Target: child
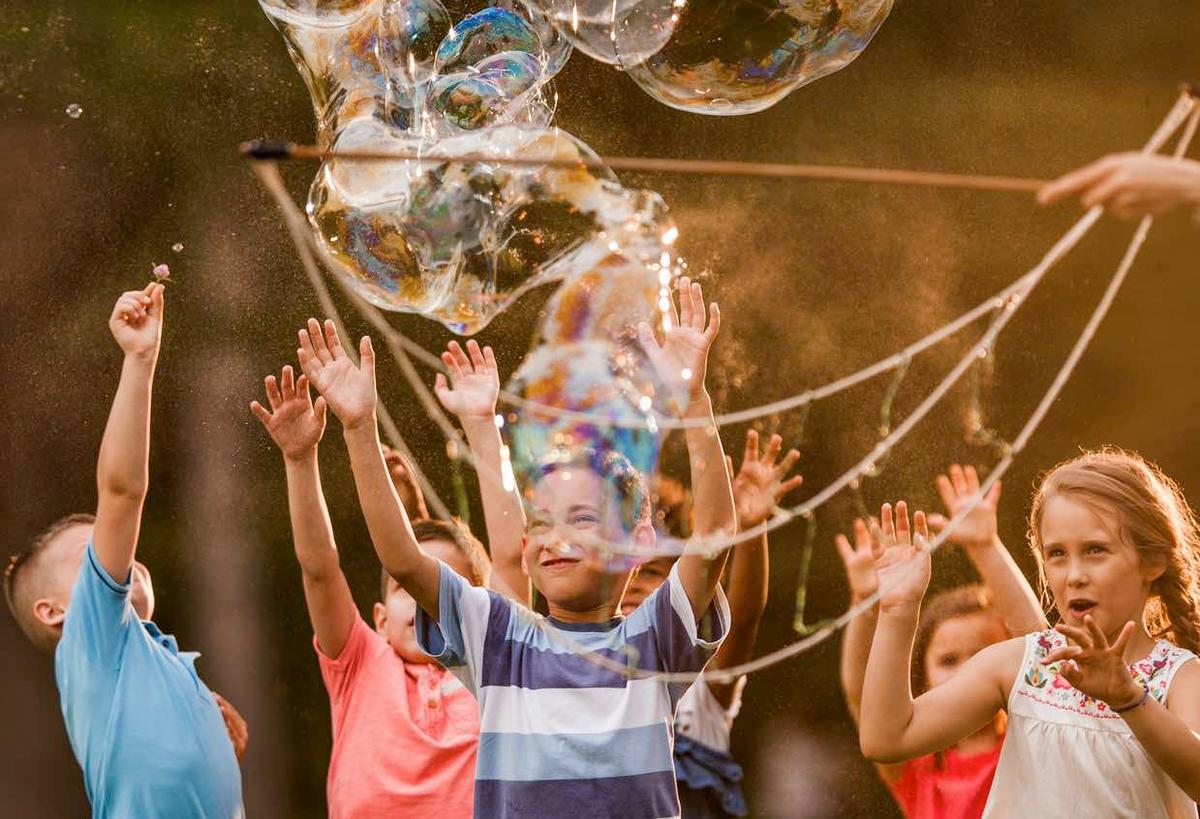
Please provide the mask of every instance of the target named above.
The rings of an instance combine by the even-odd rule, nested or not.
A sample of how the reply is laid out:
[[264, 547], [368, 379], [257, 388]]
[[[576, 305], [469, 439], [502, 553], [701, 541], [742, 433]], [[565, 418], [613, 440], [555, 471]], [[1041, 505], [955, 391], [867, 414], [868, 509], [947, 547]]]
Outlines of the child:
[[[413, 624], [416, 607], [412, 597], [384, 572], [380, 601], [374, 605], [374, 630], [361, 617], [342, 570], [320, 482], [317, 449], [325, 428], [326, 406], [323, 398], [312, 401], [305, 376], [294, 379], [292, 367], [284, 367], [280, 379], [268, 375], [265, 381], [270, 411], [255, 400], [250, 407], [284, 454], [292, 530], [321, 672], [330, 698], [333, 723], [333, 745], [327, 781], [327, 800], [330, 817], [400, 816], [470, 816], [472, 808], [472, 781], [479, 731], [477, 704], [466, 688], [417, 647]], [[478, 543], [453, 523], [419, 519], [412, 527], [422, 550], [477, 584], [486, 583], [487, 559]], [[389, 451], [391, 483], [415, 505], [420, 496], [415, 494], [406, 465]]]
[[[990, 493], [951, 531], [950, 540], [962, 547], [983, 579], [983, 585], [962, 586], [935, 595], [922, 610], [915, 641], [912, 673], [914, 688], [919, 694], [951, 679], [964, 663], [986, 646], [1047, 626], [1035, 596], [998, 536], [997, 517], [1000, 483], [996, 483]], [[999, 711], [974, 734], [941, 751], [897, 765], [877, 765], [878, 772], [909, 819], [975, 819], [982, 815], [1001, 750], [1005, 724], [1004, 714]], [[841, 681], [853, 719], [859, 720], [864, 675], [878, 611], [874, 608], [856, 618], [847, 628], [842, 648]], [[873, 556], [879, 553], [878, 524], [855, 520], [855, 548], [841, 535], [836, 543], [846, 568], [853, 606], [877, 590]], [[957, 514], [966, 500], [980, 488], [976, 469], [954, 465], [936, 483], [949, 516]], [[947, 523], [943, 516], [931, 516], [930, 523], [939, 529]], [[885, 506], [880, 517], [891, 527], [892, 509]]]
[[1030, 524], [1031, 544], [1061, 621], [1056, 628], [989, 646], [970, 659], [954, 677], [913, 700], [901, 683], [907, 674], [918, 607], [929, 578], [929, 553], [921, 546], [928, 529], [921, 513], [916, 514], [914, 546], [905, 512], [900, 512], [895, 526], [883, 525], [884, 550], [875, 567], [883, 595], [863, 693], [861, 743], [864, 753], [879, 762], [896, 762], [929, 753], [972, 734], [999, 709], [1006, 706], [1010, 723], [984, 816], [1071, 816], [1195, 817], [1200, 782], [1200, 676], [1200, 665], [1190, 662], [1200, 629], [1197, 611], [1200, 546], [1195, 517], [1174, 483], [1140, 456], [1118, 451], [1091, 452], [1059, 465], [1044, 478], [1035, 495]]
[[117, 300], [108, 325], [124, 356], [122, 373], [100, 449], [97, 473], [98, 503], [96, 515], [75, 515], [57, 522], [23, 554], [12, 559], [5, 580], [6, 599], [20, 627], [37, 647], [55, 654], [55, 673], [68, 736], [85, 778], [86, 789], [95, 817], [171, 816], [225, 819], [242, 816], [241, 779], [231, 733], [242, 739], [245, 726], [217, 701], [195, 671], [196, 653], [180, 652], [173, 636], [163, 634], [151, 620], [155, 599], [149, 570], [135, 559], [143, 506], [147, 491], [151, 395], [164, 317], [164, 285], [151, 282], [144, 290], [126, 292]]
[[[618, 454], [577, 450], [547, 465], [532, 489], [533, 518], [523, 542], [522, 563], [550, 610], [545, 618], [503, 595], [470, 586], [445, 566], [419, 550], [406, 516], [390, 485], [379, 446], [375, 415], [374, 355], [368, 338], [361, 341], [362, 368], [355, 367], [344, 354], [332, 324], [312, 321], [301, 335], [300, 365], [343, 423], [359, 496], [374, 544], [389, 572], [418, 602], [417, 627], [421, 646], [457, 673], [480, 698], [481, 735], [475, 783], [475, 815], [490, 818], [576, 815], [582, 817], [669, 817], [680, 813], [671, 758], [671, 716], [686, 686], [652, 679], [635, 679], [596, 660], [633, 666], [644, 672], [699, 672], [720, 644], [728, 624], [728, 608], [717, 582], [725, 562], [725, 549], [711, 557], [693, 552], [680, 559], [666, 584], [629, 618], [612, 617], [625, 586], [585, 557], [582, 545], [616, 541], [648, 547], [654, 538], [642, 477]], [[681, 315], [655, 352], [670, 361], [677, 374], [688, 368], [694, 375], [688, 417], [711, 418], [711, 404], [703, 385], [706, 358], [720, 322], [715, 304], [707, 327], [700, 287], [680, 282]], [[736, 532], [736, 514], [719, 439], [712, 424], [687, 431], [698, 498], [697, 535], [722, 540]], [[647, 326], [639, 329], [645, 342], [657, 345]], [[580, 656], [576, 644], [596, 654]]]
[[[744, 676], [731, 683], [699, 678], [683, 696], [676, 711], [674, 761], [676, 775], [683, 786], [680, 790], [683, 817], [687, 818], [745, 816], [749, 813], [741, 788], [742, 769], [730, 756], [730, 735], [733, 722], [741, 708], [741, 694], [747, 680]], [[769, 556], [766, 533], [736, 546], [728, 571], [729, 633], [708, 667], [714, 669], [728, 668], [750, 661], [768, 596]], [[792, 449], [777, 463], [783, 439], [774, 434], [760, 457], [758, 432], [751, 430], [747, 434], [744, 457], [733, 483], [739, 530], [749, 530], [769, 519], [778, 502], [803, 481], [799, 476], [785, 478], [800, 456]], [[621, 612], [628, 617], [667, 579], [673, 560], [661, 557], [638, 566], [621, 602]]]

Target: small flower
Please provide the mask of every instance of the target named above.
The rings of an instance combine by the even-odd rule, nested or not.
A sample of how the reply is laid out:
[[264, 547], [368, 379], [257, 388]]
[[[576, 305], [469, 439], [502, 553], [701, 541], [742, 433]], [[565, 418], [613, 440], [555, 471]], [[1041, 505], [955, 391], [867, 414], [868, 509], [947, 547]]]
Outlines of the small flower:
[[152, 274], [157, 281], [162, 282], [170, 280], [170, 273], [169, 266], [163, 262], [155, 265], [152, 269]]

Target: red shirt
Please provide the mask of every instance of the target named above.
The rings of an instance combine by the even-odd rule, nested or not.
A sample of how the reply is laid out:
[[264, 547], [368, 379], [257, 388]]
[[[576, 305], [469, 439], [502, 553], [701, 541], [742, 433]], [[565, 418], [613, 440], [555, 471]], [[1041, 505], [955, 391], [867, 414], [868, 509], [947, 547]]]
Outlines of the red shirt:
[[901, 777], [890, 785], [893, 795], [908, 819], [979, 819], [982, 815], [991, 787], [1003, 743], [998, 741], [992, 750], [966, 756], [951, 748], [937, 755], [928, 755], [905, 763]]
[[436, 664], [406, 664], [385, 640], [356, 616], [348, 641], [338, 658], [332, 660], [317, 652], [332, 708], [333, 746], [327, 785], [329, 816], [333, 819], [367, 819], [399, 817], [438, 817], [442, 819], [465, 819], [472, 815], [475, 763], [479, 732], [478, 706], [474, 697], [452, 675]]

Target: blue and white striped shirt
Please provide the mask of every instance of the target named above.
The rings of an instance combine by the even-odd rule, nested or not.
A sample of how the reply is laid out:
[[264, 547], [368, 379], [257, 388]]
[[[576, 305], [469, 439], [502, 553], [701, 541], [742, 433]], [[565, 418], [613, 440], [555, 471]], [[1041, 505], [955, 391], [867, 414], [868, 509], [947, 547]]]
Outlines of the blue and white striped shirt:
[[415, 625], [420, 646], [462, 680], [478, 696], [481, 728], [475, 787], [476, 817], [622, 817], [628, 819], [677, 817], [680, 811], [672, 758], [672, 721], [677, 702], [689, 686], [652, 679], [632, 680], [577, 653], [573, 643], [619, 663], [646, 671], [700, 672], [725, 636], [729, 619], [728, 605], [721, 589], [698, 625], [676, 571], [632, 615], [605, 623], [572, 624], [546, 618], [490, 590], [472, 586], [445, 565], [441, 565], [438, 623], [418, 608]]

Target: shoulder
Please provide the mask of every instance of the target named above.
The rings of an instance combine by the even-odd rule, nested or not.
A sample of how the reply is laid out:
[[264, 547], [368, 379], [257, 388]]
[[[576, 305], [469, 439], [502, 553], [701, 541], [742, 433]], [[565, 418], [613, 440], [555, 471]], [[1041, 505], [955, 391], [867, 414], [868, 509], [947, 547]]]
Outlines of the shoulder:
[[1027, 652], [1039, 645], [1038, 639], [1045, 633], [1033, 633], [995, 643], [981, 650], [968, 661], [964, 669], [971, 668], [990, 683], [994, 684], [1002, 691], [1006, 700], [1013, 682], [1025, 661]]
[[[1195, 654], [1183, 649], [1175, 649], [1179, 654], [1174, 657], [1177, 662], [1170, 675], [1165, 681], [1167, 689], [1165, 703], [1171, 711], [1184, 711], [1196, 717], [1195, 725], [1200, 725], [1200, 665]], [[1192, 720], [1186, 720], [1192, 725]], [[1153, 679], [1150, 684], [1154, 685]]]

